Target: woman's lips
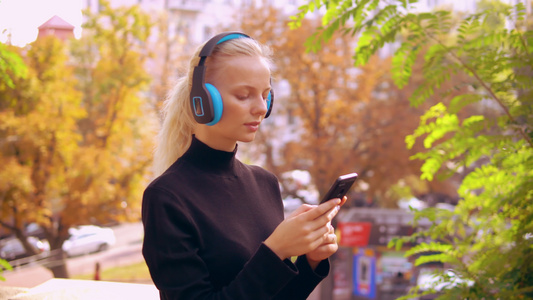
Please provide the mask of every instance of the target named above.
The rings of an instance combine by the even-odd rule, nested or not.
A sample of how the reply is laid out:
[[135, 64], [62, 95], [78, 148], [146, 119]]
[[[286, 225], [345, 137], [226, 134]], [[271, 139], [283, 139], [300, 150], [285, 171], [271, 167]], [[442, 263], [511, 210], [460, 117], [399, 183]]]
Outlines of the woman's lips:
[[244, 124], [249, 130], [253, 131], [257, 131], [259, 127], [260, 123], [261, 122], [249, 122]]

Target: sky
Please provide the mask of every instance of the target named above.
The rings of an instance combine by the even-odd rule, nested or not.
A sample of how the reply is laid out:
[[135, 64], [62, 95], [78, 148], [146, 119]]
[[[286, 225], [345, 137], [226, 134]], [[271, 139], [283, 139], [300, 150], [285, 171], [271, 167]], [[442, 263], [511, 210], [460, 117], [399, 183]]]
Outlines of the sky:
[[34, 41], [38, 33], [38, 27], [47, 21], [55, 15], [58, 16], [75, 27], [74, 33], [77, 38], [81, 35], [82, 11], [82, 0], [0, 0], [0, 42], [5, 43], [10, 32], [11, 34], [11, 44], [18, 46], [23, 46]]

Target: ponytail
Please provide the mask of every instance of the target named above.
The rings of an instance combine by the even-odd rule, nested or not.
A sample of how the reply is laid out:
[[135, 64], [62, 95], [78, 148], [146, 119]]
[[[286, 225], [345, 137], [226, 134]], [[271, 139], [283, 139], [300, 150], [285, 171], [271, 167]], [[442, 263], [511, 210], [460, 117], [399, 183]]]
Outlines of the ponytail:
[[187, 150], [191, 143], [193, 131], [196, 124], [190, 111], [189, 102], [190, 87], [188, 87], [188, 77], [182, 77], [170, 92], [163, 106], [163, 122], [162, 127], [157, 136], [157, 144], [154, 155], [154, 175], [159, 176]]

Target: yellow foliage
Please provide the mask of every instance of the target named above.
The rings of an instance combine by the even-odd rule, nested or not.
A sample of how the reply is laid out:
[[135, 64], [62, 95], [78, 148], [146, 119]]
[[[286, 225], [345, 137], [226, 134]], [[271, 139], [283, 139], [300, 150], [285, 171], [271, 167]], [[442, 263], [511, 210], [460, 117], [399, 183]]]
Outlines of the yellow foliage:
[[[25, 224], [37, 221], [53, 238], [51, 245], [52, 249], [58, 248], [67, 236], [67, 229], [73, 226], [94, 223], [102, 223], [138, 219], [142, 191], [147, 182], [147, 174], [151, 159], [153, 129], [149, 119], [155, 117], [143, 106], [145, 100], [138, 95], [148, 82], [148, 77], [144, 70], [145, 51], [139, 48], [142, 43], [131, 41], [132, 36], [138, 35], [133, 27], [149, 25], [143, 21], [138, 24], [128, 23], [131, 28], [121, 28], [133, 34], [116, 36], [117, 28], [111, 28], [105, 37], [91, 38], [91, 28], [85, 30], [83, 39], [66, 44], [52, 37], [39, 39], [28, 48], [25, 58], [28, 69], [28, 78], [15, 80], [15, 89], [0, 89], [0, 122], [0, 191], [1, 223], [22, 229]], [[117, 18], [131, 18], [131, 14], [109, 10], [107, 14], [116, 14]], [[103, 29], [101, 22], [94, 22], [92, 30]], [[121, 40], [126, 35], [129, 39], [111, 43], [104, 38]], [[96, 42], [101, 52], [96, 56], [93, 48]], [[89, 23], [97, 20], [100, 16], [94, 15]]]

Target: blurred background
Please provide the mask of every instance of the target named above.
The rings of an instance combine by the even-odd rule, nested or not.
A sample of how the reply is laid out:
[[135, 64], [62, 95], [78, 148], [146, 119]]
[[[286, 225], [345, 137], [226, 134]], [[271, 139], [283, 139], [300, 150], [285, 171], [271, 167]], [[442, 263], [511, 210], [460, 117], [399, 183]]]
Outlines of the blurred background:
[[[468, 87], [451, 89], [471, 79], [459, 72], [436, 89], [447, 93], [437, 93], [418, 107], [410, 105], [409, 98], [422, 83], [423, 57], [413, 61], [413, 75], [404, 87], [398, 88], [391, 73], [393, 53], [400, 47], [398, 43], [388, 43], [370, 57], [367, 64], [355, 67], [353, 57], [358, 38], [338, 32], [316, 52], [306, 51], [305, 42], [322, 23], [323, 10], [306, 14], [298, 29], [289, 29], [290, 17], [296, 15], [300, 6], [311, 1], [293, 0], [98, 0], [39, 1], [1, 0], [0, 9], [0, 256], [16, 268], [4, 272], [5, 281], [0, 285], [32, 287], [51, 278], [81, 278], [152, 284], [140, 253], [142, 235], [140, 208], [143, 190], [152, 179], [151, 164], [155, 135], [161, 122], [160, 109], [166, 95], [178, 78], [185, 73], [190, 56], [198, 45], [221, 31], [238, 29], [274, 49], [273, 87], [276, 93], [276, 103], [271, 117], [265, 120], [254, 143], [239, 145], [238, 157], [244, 162], [263, 166], [279, 177], [286, 214], [304, 203], [316, 204], [338, 175], [355, 172], [360, 176], [348, 195], [348, 202], [336, 219], [341, 248], [333, 259], [333, 273], [312, 296], [318, 299], [395, 299], [426, 278], [422, 275], [445, 265], [434, 262], [415, 267], [413, 259], [404, 255], [411, 245], [393, 249], [386, 247], [392, 239], [426, 230], [430, 222], [412, 225], [413, 209], [432, 207], [453, 211], [460, 198], [457, 191], [464, 177], [478, 165], [450, 166], [455, 171], [439, 180], [421, 180], [423, 161], [410, 158], [426, 149], [422, 141], [406, 148], [406, 137], [416, 130], [425, 111], [437, 103], [448, 103]], [[421, 0], [416, 7], [415, 12], [431, 12], [439, 7], [458, 17], [497, 5], [498, 1]], [[479, 103], [465, 108], [461, 114], [495, 116], [500, 113], [494, 106]], [[521, 1], [503, 1], [511, 5]]]

